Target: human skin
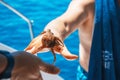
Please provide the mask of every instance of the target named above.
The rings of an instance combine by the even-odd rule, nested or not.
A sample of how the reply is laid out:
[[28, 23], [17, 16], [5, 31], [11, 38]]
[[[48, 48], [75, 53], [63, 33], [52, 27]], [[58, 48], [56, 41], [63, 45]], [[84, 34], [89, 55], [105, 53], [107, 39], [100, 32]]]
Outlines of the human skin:
[[[93, 27], [94, 11], [94, 0], [72, 0], [66, 12], [62, 15], [48, 23], [49, 24], [45, 27], [45, 31], [46, 30], [50, 29], [54, 35], [61, 39], [62, 40], [63, 40], [69, 35], [77, 29], [79, 30], [80, 44], [80, 64], [87, 72], [88, 70], [89, 63], [90, 51], [92, 39]], [[5, 69], [7, 62], [4, 56], [2, 55], [0, 55], [1, 58], [0, 59], [1, 62], [0, 63], [4, 65], [1, 65], [0, 64], [1, 69], [0, 67], [0, 72], [1, 72]], [[120, 0], [118, 0], [118, 4], [120, 5]], [[4, 60], [4, 64], [3, 63]]]
[[62, 15], [57, 18], [49, 23], [48, 24], [45, 28], [45, 30], [50, 29], [51, 29], [51, 30], [55, 35], [56, 36], [63, 40], [70, 34], [76, 30], [77, 28], [79, 32], [80, 42], [80, 52], [79, 56], [80, 60], [79, 58], [80, 62], [79, 60], [81, 66], [87, 71], [88, 71], [89, 61], [90, 55], [90, 51], [92, 39], [93, 26], [94, 16], [94, 0], [72, 0], [66, 12]]
[[1, 54], [0, 55], [0, 73], [2, 73], [6, 67], [7, 65], [7, 60], [5, 56]]
[[[10, 80], [43, 80], [42, 76], [41, 75], [40, 71], [43, 71], [50, 74], [58, 74], [60, 71], [58, 68], [51, 64], [48, 64], [42, 61], [41, 59], [34, 55], [30, 53], [23, 51], [18, 51], [10, 54], [13, 55], [14, 61], [14, 66], [11, 73], [11, 77]], [[0, 66], [0, 73], [1, 73], [5, 70], [7, 63], [7, 59], [4, 55], [0, 54], [0, 63], [1, 61]]]
[[[79, 32], [79, 37], [80, 37], [80, 55], [79, 56], [80, 59], [79, 59], [80, 64], [86, 71], [88, 71], [88, 66], [89, 66], [90, 48], [91, 48], [91, 42], [92, 42], [93, 22], [94, 21], [94, 0], [73, 0], [70, 2], [68, 9], [65, 11], [65, 13], [64, 13], [62, 15], [56, 18], [57, 18], [49, 22], [45, 27], [44, 31], [51, 30], [52, 33], [54, 34], [55, 37], [59, 38], [61, 40], [63, 41], [66, 37], [69, 36], [72, 32], [74, 32], [77, 28]], [[31, 52], [30, 53], [34, 53], [35, 51], [36, 53], [39, 52], [40, 50], [39, 50], [39, 47], [41, 47], [41, 44], [44, 44], [44, 43], [42, 43], [40, 44], [40, 42], [43, 42], [41, 41], [42, 39], [41, 35], [37, 36], [36, 38], [31, 41], [30, 45], [28, 45], [28, 47], [25, 49], [25, 51]], [[68, 57], [73, 58], [74, 57], [75, 60], [77, 57], [76, 55], [70, 54], [70, 53], [64, 43], [64, 46], [60, 47], [61, 49], [60, 50], [63, 50], [61, 52], [59, 50], [58, 53], [61, 53], [62, 52], [62, 54], [64, 54], [65, 56], [68, 56]], [[38, 45], [39, 43], [40, 45]], [[56, 52], [56, 51], [55, 51]]]

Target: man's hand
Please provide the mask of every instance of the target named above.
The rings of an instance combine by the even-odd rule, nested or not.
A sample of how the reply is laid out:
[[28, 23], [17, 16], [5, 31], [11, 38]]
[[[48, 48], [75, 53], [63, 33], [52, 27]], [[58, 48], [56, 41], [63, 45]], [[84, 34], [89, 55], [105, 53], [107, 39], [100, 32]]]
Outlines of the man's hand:
[[13, 69], [11, 75], [11, 80], [43, 80], [41, 74], [40, 75], [40, 70], [41, 70], [48, 73], [53, 74], [57, 74], [61, 71], [56, 67], [54, 66], [43, 62], [41, 59], [34, 55], [27, 52], [21, 51], [16, 52], [12, 53], [15, 60], [14, 68]]
[[70, 53], [65, 46], [62, 40], [61, 41], [58, 37], [54, 36], [54, 34], [50, 31], [52, 30], [48, 30], [41, 33], [41, 34], [31, 41], [31, 42], [25, 50], [25, 51], [29, 52], [33, 54], [40, 52], [45, 52], [51, 50], [54, 55], [54, 58], [56, 58], [55, 55], [55, 53], [59, 53], [64, 57], [67, 59], [72, 60], [79, 58], [77, 57], [79, 56]]

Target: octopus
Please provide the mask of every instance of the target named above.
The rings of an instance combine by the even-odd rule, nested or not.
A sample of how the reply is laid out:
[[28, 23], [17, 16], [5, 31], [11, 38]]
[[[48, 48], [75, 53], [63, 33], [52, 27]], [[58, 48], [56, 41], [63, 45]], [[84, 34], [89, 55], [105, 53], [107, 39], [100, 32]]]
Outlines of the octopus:
[[39, 52], [44, 52], [51, 51], [54, 57], [54, 59], [53, 64], [56, 60], [56, 54], [54, 53], [58, 53], [62, 55], [65, 59], [70, 60], [74, 60], [78, 58], [78, 56], [70, 53], [66, 47], [65, 46], [62, 40], [57, 37], [52, 33], [50, 29], [49, 29], [45, 31], [44, 31], [30, 42], [30, 43], [25, 50], [25, 51], [29, 52], [33, 54], [35, 54]]

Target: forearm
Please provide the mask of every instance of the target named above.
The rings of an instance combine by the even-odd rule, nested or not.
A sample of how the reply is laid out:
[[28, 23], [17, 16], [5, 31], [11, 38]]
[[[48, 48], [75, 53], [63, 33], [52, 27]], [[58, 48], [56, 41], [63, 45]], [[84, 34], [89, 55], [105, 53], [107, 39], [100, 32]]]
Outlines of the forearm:
[[0, 74], [4, 71], [7, 65], [7, 59], [4, 55], [0, 54]]
[[50, 29], [52, 33], [55, 33], [53, 34], [63, 40], [65, 39], [65, 38], [70, 32], [67, 27], [67, 26], [64, 21], [61, 20], [57, 18], [58, 19], [53, 20], [50, 22], [48, 24], [45, 28], [45, 30]]
[[51, 29], [51, 31], [55, 34], [53, 35], [57, 36], [63, 40], [67, 37], [65, 36], [67, 36], [74, 31], [79, 27], [80, 27], [80, 24], [86, 20], [87, 16], [87, 11], [85, 5], [81, 5], [81, 2], [78, 0], [73, 0], [70, 4], [66, 12], [59, 17], [55, 19], [49, 23], [48, 24], [45, 28], [45, 31], [47, 29]]
[[48, 24], [45, 28], [45, 30], [50, 29], [52, 33], [55, 33], [53, 34], [63, 40], [69, 35], [77, 29], [78, 29], [79, 26], [80, 28], [80, 24], [85, 20], [82, 18], [86, 18], [85, 17], [81, 11], [80, 17], [77, 19], [73, 19], [75, 20], [71, 19], [71, 22], [68, 16], [66, 15], [68, 14], [65, 14], [55, 19], [48, 23]]

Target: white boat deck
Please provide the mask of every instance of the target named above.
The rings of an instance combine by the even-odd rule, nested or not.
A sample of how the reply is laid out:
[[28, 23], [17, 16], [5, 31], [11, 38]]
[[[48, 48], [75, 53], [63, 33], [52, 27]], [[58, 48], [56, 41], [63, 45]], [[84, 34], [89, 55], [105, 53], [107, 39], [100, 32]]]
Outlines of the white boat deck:
[[[63, 78], [58, 75], [49, 74], [44, 72], [40, 71], [42, 75], [43, 79], [44, 80], [65, 80]], [[17, 51], [17, 50], [8, 46], [4, 44], [0, 43], [0, 50], [6, 50], [10, 52], [12, 52]], [[9, 79], [1, 79], [4, 80], [11, 80]]]

